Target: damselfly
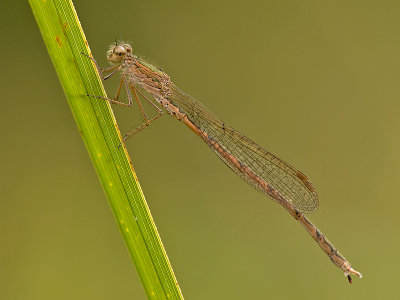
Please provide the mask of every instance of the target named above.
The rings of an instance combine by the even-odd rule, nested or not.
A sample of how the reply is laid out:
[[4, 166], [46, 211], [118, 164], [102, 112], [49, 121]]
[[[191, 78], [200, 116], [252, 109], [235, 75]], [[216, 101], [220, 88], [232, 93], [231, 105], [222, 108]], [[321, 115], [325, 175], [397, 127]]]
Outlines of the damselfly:
[[[227, 166], [253, 187], [282, 205], [292, 216], [300, 222], [336, 266], [343, 270], [351, 284], [351, 273], [361, 277], [361, 273], [353, 269], [350, 264], [336, 249], [311, 221], [306, 218], [304, 213], [310, 213], [317, 209], [319, 204], [316, 191], [311, 183], [304, 174], [261, 147], [248, 138], [224, 123], [200, 103], [180, 90], [163, 70], [134, 55], [130, 45], [122, 42], [118, 42], [111, 45], [106, 57], [113, 66], [103, 70], [99, 68], [95, 60], [89, 56], [95, 64], [103, 80], [107, 79], [118, 72], [122, 75], [115, 99], [91, 96], [107, 100], [111, 103], [129, 107], [133, 107], [133, 99], [136, 101], [145, 119], [145, 123], [134, 130], [127, 133], [123, 139], [124, 141], [145, 128], [153, 121], [162, 116], [162, 108], [169, 114], [186, 125], [208, 145]], [[149, 118], [145, 112], [140, 101], [139, 96], [152, 105], [157, 112], [155, 117]], [[124, 89], [128, 99], [128, 103], [119, 100], [122, 88]], [[162, 107], [160, 108], [145, 95], [149, 95]]]

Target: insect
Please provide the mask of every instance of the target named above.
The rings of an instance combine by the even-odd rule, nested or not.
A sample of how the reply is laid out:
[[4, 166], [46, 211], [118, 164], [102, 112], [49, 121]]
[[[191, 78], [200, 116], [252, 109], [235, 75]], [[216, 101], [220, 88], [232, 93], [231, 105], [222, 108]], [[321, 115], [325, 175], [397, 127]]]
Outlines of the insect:
[[[314, 212], [319, 206], [317, 193], [312, 184], [304, 174], [279, 158], [267, 151], [239, 132], [224, 123], [209, 110], [199, 102], [179, 89], [164, 71], [141, 58], [134, 55], [130, 44], [122, 42], [112, 44], [107, 52], [107, 58], [113, 67], [102, 70], [93, 58], [88, 56], [95, 64], [103, 80], [106, 80], [115, 74], [120, 72], [121, 78], [115, 99], [96, 96], [91, 97], [105, 99], [111, 103], [128, 107], [132, 107], [135, 99], [146, 121], [137, 128], [127, 133], [123, 139], [125, 141], [148, 126], [152, 122], [160, 117], [163, 109], [173, 117], [184, 124], [203, 140], [228, 167], [254, 188], [271, 198], [284, 207], [295, 219], [299, 221], [335, 265], [340, 268], [351, 284], [351, 273], [361, 278], [362, 274], [352, 268], [350, 264], [336, 249], [332, 244], [304, 214]], [[145, 112], [140, 101], [139, 96], [149, 103], [158, 112], [155, 117], [149, 118]], [[128, 104], [119, 100], [123, 88], [128, 98]], [[147, 97], [143, 91], [150, 95], [155, 100], [155, 104]]]

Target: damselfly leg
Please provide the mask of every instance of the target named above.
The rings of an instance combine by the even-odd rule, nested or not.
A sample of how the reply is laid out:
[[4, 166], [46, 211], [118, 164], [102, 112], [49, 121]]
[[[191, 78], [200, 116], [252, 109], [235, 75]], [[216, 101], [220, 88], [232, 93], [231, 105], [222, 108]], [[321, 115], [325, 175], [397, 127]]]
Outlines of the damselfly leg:
[[[138, 89], [133, 85], [128, 83], [124, 75], [121, 75], [121, 78], [116, 95], [113, 99], [106, 97], [94, 95], [87, 95], [90, 97], [106, 100], [110, 103], [126, 107], [133, 107], [132, 95], [130, 91], [130, 88], [144, 120], [144, 121], [141, 125], [125, 134], [123, 141], [124, 141], [138, 133], [146, 128], [154, 121], [159, 118], [163, 115], [163, 111], [145, 95]], [[115, 74], [121, 69], [121, 65], [105, 69], [101, 69], [94, 58], [83, 53], [81, 53], [93, 61], [97, 69], [102, 80], [106, 80]], [[149, 118], [143, 107], [143, 106], [138, 96], [138, 94], [149, 103], [152, 108], [158, 113], [155, 117]], [[119, 100], [121, 92], [123, 85], [128, 99], [128, 103], [123, 102]], [[106, 73], [111, 71], [111, 73], [104, 75]]]

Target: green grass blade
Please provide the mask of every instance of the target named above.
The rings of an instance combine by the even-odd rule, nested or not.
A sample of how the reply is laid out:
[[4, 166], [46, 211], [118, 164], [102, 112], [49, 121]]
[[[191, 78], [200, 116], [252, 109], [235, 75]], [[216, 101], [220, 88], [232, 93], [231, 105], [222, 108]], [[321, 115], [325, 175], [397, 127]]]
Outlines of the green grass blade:
[[71, 1], [53, 0], [55, 1], [29, 0], [30, 4], [51, 58], [54, 65], [81, 134], [109, 201], [116, 219], [149, 299], [183, 299], [180, 289], [165, 251], [127, 153], [124, 147], [118, 148], [121, 138], [109, 104], [105, 100], [87, 98], [87, 94], [105, 96], [105, 92], [92, 61], [81, 54], [82, 51], [90, 55], [90, 50], [74, 8]]

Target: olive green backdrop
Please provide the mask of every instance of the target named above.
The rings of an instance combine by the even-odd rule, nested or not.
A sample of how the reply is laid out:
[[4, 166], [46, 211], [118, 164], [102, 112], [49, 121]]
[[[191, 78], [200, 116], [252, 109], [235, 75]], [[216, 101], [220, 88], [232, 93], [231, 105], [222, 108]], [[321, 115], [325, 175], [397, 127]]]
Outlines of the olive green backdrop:
[[[225, 121], [308, 175], [317, 189], [320, 197], [320, 209], [309, 217], [364, 276], [349, 285], [340, 270], [336, 268], [297, 222], [275, 203], [252, 189], [235, 175], [189, 130], [167, 115], [126, 144], [168, 254], [186, 299], [393, 299], [398, 293], [399, 239], [400, 125], [400, 3], [396, 1], [136, 1], [75, 1], [76, 8], [94, 55], [105, 66], [105, 50], [116, 38], [131, 41], [135, 52], [162, 67], [182, 89], [197, 98]], [[28, 4], [23, 1], [1, 5], [1, 93], [0, 128], [1, 132], [0, 227], [0, 299], [145, 299], [144, 292], [71, 114]], [[136, 113], [118, 109], [117, 118], [123, 132], [137, 125]]]

